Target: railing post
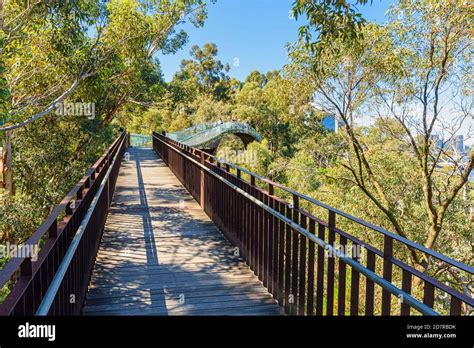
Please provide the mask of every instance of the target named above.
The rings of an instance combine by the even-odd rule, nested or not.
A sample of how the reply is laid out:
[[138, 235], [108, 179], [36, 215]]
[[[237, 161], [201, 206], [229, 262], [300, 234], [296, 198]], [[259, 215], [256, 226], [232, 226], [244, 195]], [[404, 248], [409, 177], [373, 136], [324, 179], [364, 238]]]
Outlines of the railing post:
[[[298, 315], [298, 304], [299, 300], [298, 287], [298, 275], [299, 253], [299, 242], [300, 234], [295, 230], [291, 229], [292, 258], [291, 259], [291, 293], [293, 296], [294, 301], [292, 303], [290, 307], [290, 314], [294, 315]], [[299, 225], [299, 196], [293, 193], [293, 200], [292, 221]]]
[[[23, 315], [34, 315], [33, 306], [35, 300], [35, 296], [34, 289], [31, 283], [26, 290], [24, 294], [24, 308]], [[23, 261], [20, 267], [20, 278], [27, 279], [32, 279], [33, 274], [32, 259], [30, 253]]]
[[75, 202], [71, 199], [68, 203], [65, 208], [65, 212], [67, 216], [69, 216], [73, 214], [73, 209], [74, 211], [73, 207], [75, 204]]
[[52, 225], [49, 227], [48, 232], [48, 237], [52, 239], [57, 237], [57, 219], [55, 219]]
[[32, 262], [31, 255], [28, 255], [24, 260], [21, 265], [20, 268], [20, 276], [23, 278], [28, 278], [32, 276]]
[[[335, 260], [333, 256], [328, 257], [327, 266], [327, 304], [326, 313], [329, 317], [333, 315], [334, 307], [334, 284]], [[328, 242], [333, 248], [335, 245], [335, 235], [336, 219], [336, 215], [334, 211], [329, 210], [328, 223]]]
[[[200, 204], [203, 209], [204, 209], [205, 201], [205, 173], [203, 169], [201, 167], [200, 172]], [[204, 152], [200, 152], [200, 161], [202, 165], [205, 165], [204, 154]]]
[[[384, 244], [383, 257], [384, 257], [383, 264], [383, 278], [391, 283], [392, 280], [392, 263], [391, 259], [393, 255], [393, 240], [390, 236], [384, 235]], [[391, 311], [391, 294], [387, 290], [383, 289], [382, 294], [382, 315], [389, 316]]]

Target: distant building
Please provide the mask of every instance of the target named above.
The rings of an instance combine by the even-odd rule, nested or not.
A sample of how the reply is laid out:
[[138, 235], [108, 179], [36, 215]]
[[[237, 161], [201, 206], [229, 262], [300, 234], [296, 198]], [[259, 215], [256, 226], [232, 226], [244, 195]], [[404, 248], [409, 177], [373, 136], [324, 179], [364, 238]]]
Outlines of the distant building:
[[464, 154], [464, 139], [463, 135], [457, 135], [455, 138], [454, 146], [457, 153], [460, 154]]
[[337, 117], [334, 115], [327, 115], [323, 117], [322, 122], [322, 126], [326, 129], [333, 132], [337, 133], [338, 129], [342, 126], [342, 122], [341, 121], [337, 121]]
[[444, 147], [443, 139], [438, 136], [440, 135], [436, 134], [432, 134], [434, 135], [431, 135], [431, 139], [434, 144], [435, 144], [437, 148], [441, 148], [440, 149]]
[[465, 147], [464, 142], [464, 137], [461, 133], [461, 135], [457, 135], [454, 137], [455, 138], [445, 142], [443, 138], [436, 134], [432, 134], [434, 135], [431, 135], [431, 141], [435, 144], [438, 149], [444, 149], [452, 151], [454, 151], [459, 155], [466, 155], [468, 154], [471, 147], [466, 145]]

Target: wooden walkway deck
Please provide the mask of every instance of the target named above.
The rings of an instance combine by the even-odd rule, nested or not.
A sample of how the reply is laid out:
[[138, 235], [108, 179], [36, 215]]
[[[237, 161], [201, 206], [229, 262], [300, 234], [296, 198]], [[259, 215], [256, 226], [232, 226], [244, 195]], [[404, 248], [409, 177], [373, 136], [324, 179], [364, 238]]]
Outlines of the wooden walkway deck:
[[233, 254], [235, 250], [168, 168], [151, 149], [130, 148], [130, 161], [124, 161], [121, 168], [111, 209], [109, 213], [83, 311], [85, 315], [280, 315], [280, 308], [243, 260]]

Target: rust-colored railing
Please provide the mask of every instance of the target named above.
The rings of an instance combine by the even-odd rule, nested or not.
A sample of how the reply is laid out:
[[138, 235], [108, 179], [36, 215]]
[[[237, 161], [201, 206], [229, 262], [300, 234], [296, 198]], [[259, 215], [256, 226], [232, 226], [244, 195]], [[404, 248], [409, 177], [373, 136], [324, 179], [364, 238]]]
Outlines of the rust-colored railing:
[[[473, 268], [390, 232], [366, 222], [241, 168], [221, 160], [207, 153], [154, 133], [153, 138], [153, 148], [203, 208], [207, 214], [234, 245], [238, 247], [245, 260], [273, 296], [289, 315], [409, 315], [414, 314], [435, 315], [459, 315], [468, 313], [474, 305], [472, 298], [424, 272], [418, 270], [396, 256], [398, 249], [404, 248], [444, 265], [451, 270], [470, 278], [474, 273]], [[340, 219], [351, 222], [359, 229], [369, 230], [369, 236], [379, 236], [382, 246], [378, 248], [340, 229], [335, 221]], [[319, 218], [308, 212], [308, 207], [327, 211], [327, 220]], [[293, 198], [291, 203], [276, 194], [277, 190]], [[344, 250], [360, 250], [364, 251], [364, 257], [359, 253], [349, 254]], [[340, 246], [350, 247], [341, 250]]]
[[[14, 285], [6, 299], [0, 306], [0, 315], [32, 315], [36, 313], [49, 289], [54, 279], [57, 283], [57, 289], [45, 314], [54, 315], [76, 315], [81, 313], [86, 292], [108, 211], [114, 191], [116, 181], [122, 157], [126, 147], [126, 132], [122, 133], [108, 149], [87, 172], [31, 237], [24, 243], [23, 250], [32, 250], [44, 240], [44, 244], [37, 255], [30, 253], [20, 253], [20, 257], [13, 257], [0, 272], [0, 289], [9, 282], [14, 280]], [[76, 250], [60, 279], [55, 277], [61, 265], [80, 226], [85, 228]], [[87, 215], [89, 218], [87, 226], [83, 226], [83, 220]], [[89, 209], [94, 201], [94, 210]]]

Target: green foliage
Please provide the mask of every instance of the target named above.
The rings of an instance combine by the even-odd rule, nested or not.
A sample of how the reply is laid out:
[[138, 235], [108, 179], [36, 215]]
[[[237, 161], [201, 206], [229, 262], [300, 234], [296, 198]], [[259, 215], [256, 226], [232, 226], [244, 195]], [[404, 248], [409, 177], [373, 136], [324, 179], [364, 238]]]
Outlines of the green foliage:
[[[361, 28], [366, 22], [358, 11], [357, 6], [367, 4], [370, 0], [357, 0], [353, 2], [349, 2], [344, 0], [295, 0], [293, 6], [293, 14], [297, 20], [300, 16], [306, 16], [307, 24], [300, 26], [299, 31], [299, 37], [311, 51], [316, 52], [332, 47], [331, 50], [338, 53], [343, 52], [338, 48], [332, 46], [332, 41], [337, 40], [342, 41], [348, 45], [352, 45], [362, 38]], [[324, 61], [318, 61], [317, 65], [323, 66]]]
[[[153, 58], [155, 52], [174, 53], [189, 41], [186, 33], [175, 28], [186, 17], [197, 26], [201, 26], [206, 16], [205, 2], [200, 0], [107, 1], [80, 0], [76, 1], [50, 1], [36, 5], [25, 18], [25, 1], [8, 1], [4, 10], [5, 19], [18, 18], [17, 26], [7, 25], [0, 32], [0, 122], [14, 123], [44, 109], [82, 73], [89, 71], [90, 75], [66, 99], [71, 102], [92, 101], [96, 106], [96, 118], [47, 116], [13, 132], [13, 154], [16, 195], [0, 195], [0, 241], [23, 242], [113, 139], [119, 126], [133, 133], [149, 134], [153, 131], [177, 131], [199, 123], [236, 118], [253, 126], [264, 138], [263, 143], [252, 142], [246, 149], [236, 136], [228, 136], [221, 143], [216, 156], [226, 158], [238, 152], [232, 162], [353, 215], [424, 244], [434, 229], [439, 228], [434, 249], [463, 262], [472, 263], [472, 233], [474, 225], [467, 215], [473, 200], [472, 184], [464, 198], [460, 191], [454, 194], [439, 222], [433, 217], [460, 178], [450, 167], [434, 167], [432, 176], [426, 179], [421, 168], [434, 158], [429, 140], [433, 130], [426, 125], [436, 122], [437, 96], [450, 83], [460, 92], [456, 101], [466, 110], [466, 100], [471, 90], [472, 56], [470, 23], [472, 8], [461, 3], [424, 0], [401, 0], [390, 9], [391, 21], [386, 25], [367, 24], [355, 7], [367, 4], [368, 0], [348, 1], [340, 0], [323, 1], [295, 0], [294, 16], [306, 16], [307, 24], [300, 28], [300, 40], [289, 47], [290, 63], [280, 70], [263, 73], [255, 70], [241, 82], [229, 76], [229, 65], [219, 60], [217, 46], [212, 43], [192, 47], [189, 59], [184, 60], [170, 83], [164, 82], [159, 61]], [[338, 227], [380, 248], [383, 242], [380, 236], [342, 219]], [[320, 122], [327, 115], [337, 115], [343, 125], [337, 133], [325, 131]], [[413, 261], [407, 249], [399, 249], [396, 256], [409, 262]], [[326, 212], [311, 208], [313, 214], [324, 219]], [[371, 122], [358, 122], [359, 118], [373, 115]], [[427, 150], [425, 163], [416, 152]], [[431, 202], [426, 197], [427, 187], [433, 190]], [[426, 272], [437, 272], [436, 265], [428, 265]], [[417, 103], [424, 103], [421, 108], [412, 108]], [[1, 289], [0, 300], [7, 291]]]
[[[60, 116], [53, 112], [13, 131], [12, 143], [13, 175], [16, 191], [10, 195], [2, 194], [0, 201], [0, 241], [23, 242], [103, 152], [117, 134], [118, 128], [112, 121], [117, 114], [121, 118], [114, 122], [138, 132], [147, 132], [151, 129], [158, 130], [172, 115], [158, 108], [147, 110], [147, 108], [167, 93], [158, 60], [153, 58], [155, 52], [174, 53], [187, 42], [187, 34], [174, 28], [187, 19], [200, 27], [206, 17], [206, 2], [201, 0], [155, 0], [143, 2], [135, 0], [99, 2], [91, 0], [41, 2], [7, 1], [2, 6], [2, 20], [0, 30], [0, 124], [13, 125], [47, 109], [53, 101], [79, 81], [77, 85], [63, 101], [95, 103], [95, 117], [73, 116]], [[7, 170], [3, 161], [2, 175]]]
[[191, 48], [190, 54], [193, 59], [182, 61], [180, 71], [176, 73], [174, 80], [184, 86], [184, 88], [195, 93], [199, 92], [200, 94], [209, 93], [217, 100], [223, 100], [228, 99], [228, 94], [230, 87], [229, 83], [230, 78], [227, 74], [230, 68], [228, 64], [224, 64], [220, 61], [215, 59], [218, 53], [217, 46], [211, 43], [205, 43], [202, 49], [196, 45]]
[[144, 134], [150, 134], [150, 130], [160, 132], [163, 128], [163, 120], [162, 111], [155, 109], [150, 109], [142, 112], [133, 108], [133, 109], [129, 111], [125, 111], [121, 113], [117, 117], [117, 121], [121, 124], [124, 129], [131, 133]]

